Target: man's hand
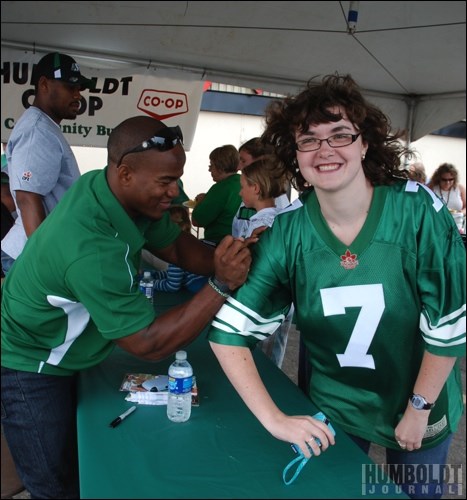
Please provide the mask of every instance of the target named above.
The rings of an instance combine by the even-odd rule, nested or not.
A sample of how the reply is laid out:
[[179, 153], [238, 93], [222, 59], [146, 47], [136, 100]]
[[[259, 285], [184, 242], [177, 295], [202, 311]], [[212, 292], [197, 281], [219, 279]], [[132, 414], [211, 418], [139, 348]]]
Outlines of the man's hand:
[[227, 284], [230, 290], [234, 290], [240, 286], [245, 282], [251, 263], [251, 254], [248, 245], [255, 242], [255, 239], [251, 239], [247, 242], [242, 239], [235, 239], [231, 236], [226, 236], [219, 244], [216, 248], [214, 256], [215, 276], [221, 282]]

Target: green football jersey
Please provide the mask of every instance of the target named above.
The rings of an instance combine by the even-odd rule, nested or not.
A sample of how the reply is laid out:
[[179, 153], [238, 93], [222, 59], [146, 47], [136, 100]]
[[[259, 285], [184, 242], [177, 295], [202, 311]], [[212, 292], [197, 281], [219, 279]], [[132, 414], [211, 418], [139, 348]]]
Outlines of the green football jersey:
[[[295, 305], [297, 326], [308, 349], [311, 366], [310, 397], [314, 404], [345, 431], [381, 445], [398, 449], [394, 436], [394, 429], [404, 412], [415, 382], [425, 350], [440, 356], [463, 356], [465, 352], [465, 247], [450, 213], [432, 192], [417, 183], [404, 181], [395, 185], [376, 187], [367, 220], [354, 242], [348, 247], [335, 237], [322, 216], [315, 191], [307, 193], [291, 207], [277, 216], [271, 229], [264, 233], [253, 251], [253, 261], [247, 281], [223, 306], [213, 321], [209, 334], [210, 340], [218, 343], [251, 347], [274, 332], [287, 313], [290, 302]], [[434, 446], [456, 429], [463, 407], [459, 370], [457, 365], [449, 377], [430, 416], [423, 446]]]
[[143, 247], [163, 248], [171, 244], [179, 236], [181, 229], [171, 221], [167, 213], [157, 222], [142, 217], [136, 221], [131, 219], [108, 186], [105, 169], [87, 172], [67, 192], [57, 206], [32, 235], [8, 275], [2, 288], [1, 343], [2, 366], [13, 369], [56, 375], [67, 375], [92, 366], [106, 358], [115, 345], [114, 340], [130, 335], [150, 325], [155, 319], [154, 308], [140, 291], [137, 276]]

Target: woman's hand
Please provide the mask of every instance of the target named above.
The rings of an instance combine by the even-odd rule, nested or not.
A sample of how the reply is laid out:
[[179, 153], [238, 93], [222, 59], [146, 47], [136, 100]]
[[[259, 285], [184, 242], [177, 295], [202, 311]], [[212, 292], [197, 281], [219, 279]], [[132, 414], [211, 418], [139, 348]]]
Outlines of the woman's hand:
[[309, 458], [311, 454], [307, 446], [310, 446], [314, 455], [320, 455], [322, 451], [326, 451], [330, 445], [335, 445], [335, 440], [332, 432], [325, 423], [310, 416], [288, 416], [280, 412], [272, 421], [268, 422], [267, 429], [275, 438], [298, 445], [305, 457]]
[[423, 437], [427, 427], [430, 410], [416, 410], [409, 402], [403, 416], [399, 423], [395, 429], [395, 438], [402, 450], [413, 451], [421, 448]]

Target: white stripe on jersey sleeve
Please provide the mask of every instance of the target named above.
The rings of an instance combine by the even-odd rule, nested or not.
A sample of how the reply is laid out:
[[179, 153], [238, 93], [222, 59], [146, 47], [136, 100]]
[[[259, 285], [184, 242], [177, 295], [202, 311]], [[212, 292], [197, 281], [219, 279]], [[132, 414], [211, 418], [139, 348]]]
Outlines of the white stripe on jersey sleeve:
[[465, 315], [466, 307], [464, 304], [462, 307], [441, 319], [438, 325], [433, 325], [422, 312], [419, 324], [424, 340], [429, 344], [437, 346], [446, 346], [446, 347], [465, 343], [466, 323]]
[[272, 318], [264, 318], [252, 310], [231, 297], [229, 297], [225, 304], [221, 308], [212, 322], [212, 326], [227, 333], [235, 333], [244, 336], [251, 336], [263, 340], [271, 335], [275, 331], [285, 318], [285, 314], [279, 314]]

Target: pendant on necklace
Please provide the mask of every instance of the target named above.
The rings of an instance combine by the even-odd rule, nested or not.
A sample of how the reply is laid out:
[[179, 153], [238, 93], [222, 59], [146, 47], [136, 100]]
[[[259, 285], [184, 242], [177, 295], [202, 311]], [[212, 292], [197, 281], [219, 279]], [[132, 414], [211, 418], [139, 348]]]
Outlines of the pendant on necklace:
[[356, 254], [352, 254], [348, 248], [345, 253], [340, 257], [341, 261], [340, 264], [344, 269], [349, 270], [356, 268], [359, 264], [359, 262]]

